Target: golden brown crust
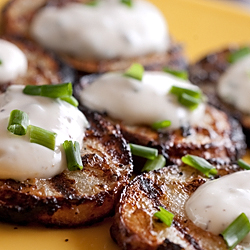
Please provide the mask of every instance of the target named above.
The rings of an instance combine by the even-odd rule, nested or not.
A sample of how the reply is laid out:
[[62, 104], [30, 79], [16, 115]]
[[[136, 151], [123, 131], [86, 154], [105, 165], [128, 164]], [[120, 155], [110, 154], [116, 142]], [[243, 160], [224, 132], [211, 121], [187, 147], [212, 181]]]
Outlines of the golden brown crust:
[[20, 223], [26, 223], [30, 222], [41, 223], [48, 225], [64, 227], [71, 227], [92, 224], [97, 221], [101, 220], [105, 217], [111, 215], [114, 211], [114, 207], [118, 200], [121, 192], [124, 187], [128, 182], [132, 172], [131, 155], [126, 143], [118, 129], [97, 114], [89, 112], [86, 115], [91, 125], [87, 131], [82, 152], [82, 159], [84, 167], [82, 171], [70, 171], [66, 170], [62, 173], [50, 179], [33, 179], [22, 182], [17, 182], [13, 180], [0, 180], [0, 220], [9, 222]]
[[[103, 73], [103, 72], [120, 70], [128, 68], [133, 62], [141, 63], [146, 69], [155, 70], [161, 70], [165, 66], [175, 69], [186, 69], [187, 65], [186, 58], [184, 54], [182, 46], [173, 42], [172, 42], [169, 50], [165, 53], [157, 54], [153, 54], [132, 58], [118, 58], [110, 60], [87, 60], [79, 59], [73, 56], [64, 53], [59, 55], [63, 60], [74, 68], [87, 73]], [[3, 30], [4, 34], [21, 36], [27, 39], [31, 39], [29, 32], [29, 25], [37, 11], [46, 5], [53, 5], [60, 6], [70, 2], [87, 2], [87, 0], [40, 0], [36, 1], [30, 0], [12, 0], [5, 6], [2, 15]]]
[[[150, 250], [179, 250], [183, 249], [190, 250], [226, 250], [227, 247], [222, 237], [218, 235], [214, 235], [194, 225], [185, 212], [185, 203], [194, 191], [208, 179], [192, 168], [187, 166], [176, 167], [178, 166], [169, 166], [160, 170], [151, 172], [138, 176], [124, 189], [119, 203], [117, 207], [114, 222], [111, 228], [111, 235], [121, 248], [125, 250], [141, 250], [145, 249]], [[160, 205], [175, 215], [172, 225], [168, 227], [154, 218], [153, 214], [158, 211]], [[219, 171], [222, 174], [227, 174], [238, 170], [238, 166], [225, 166], [223, 173]]]
[[46, 51], [39, 46], [35, 44], [31, 41], [28, 41], [18, 37], [2, 36], [0, 38], [8, 41], [16, 45], [25, 55], [27, 59], [28, 63], [28, 68], [26, 74], [18, 77], [12, 81], [7, 83], [0, 86], [0, 90], [3, 91], [10, 85], [14, 84], [17, 85], [34, 85], [55, 84], [73, 80], [74, 74], [72, 70], [68, 66], [64, 65], [60, 62], [50, 53]]

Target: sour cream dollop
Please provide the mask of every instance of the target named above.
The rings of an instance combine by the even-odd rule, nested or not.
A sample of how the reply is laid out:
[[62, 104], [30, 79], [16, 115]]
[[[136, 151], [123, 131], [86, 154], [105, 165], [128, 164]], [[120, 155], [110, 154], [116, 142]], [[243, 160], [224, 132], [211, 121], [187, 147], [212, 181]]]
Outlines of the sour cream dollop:
[[[0, 95], [0, 136], [1, 140], [0, 147], [0, 178], [5, 179], [9, 178], [21, 181], [31, 178], [50, 178], [60, 173], [67, 168], [66, 158], [62, 144], [65, 140], [79, 141], [80, 147], [82, 147], [85, 128], [87, 127], [88, 123], [84, 115], [75, 107], [66, 102], [61, 100], [38, 96], [33, 96], [22, 94], [23, 86], [12, 85], [8, 88], [7, 92]], [[15, 109], [18, 109], [27, 113], [29, 117], [30, 124], [57, 133], [55, 150], [54, 151], [38, 144], [30, 143], [28, 133], [24, 136], [14, 135], [7, 130], [8, 123], [10, 112]]]
[[250, 114], [250, 97], [249, 99], [250, 91], [250, 54], [233, 63], [222, 76], [219, 81], [218, 88], [218, 93], [221, 98], [226, 102], [234, 106], [241, 111]]
[[57, 51], [67, 53], [81, 59], [109, 59], [121, 57], [125, 58], [143, 55], [158, 52], [165, 52], [169, 45], [169, 41], [168, 28], [164, 17], [156, 7], [150, 3], [142, 0], [133, 1], [133, 6], [130, 7], [118, 0], [101, 0], [95, 7], [80, 3], [69, 3], [61, 8], [49, 6], [44, 8], [36, 14], [31, 24], [31, 34], [39, 43], [48, 48]]
[[193, 85], [189, 82], [163, 72], [152, 72], [148, 71], [144, 73], [142, 81], [140, 81], [130, 77], [123, 76], [123, 74], [117, 72], [104, 74], [79, 93], [80, 97], [80, 102], [82, 103], [91, 109], [103, 112], [107, 112], [110, 117], [121, 120], [126, 124], [135, 125], [151, 125], [155, 122], [166, 120], [170, 120], [171, 124], [170, 129], [175, 129], [187, 124], [187, 123], [191, 125], [198, 124], [203, 118], [205, 110], [205, 103], [200, 103], [198, 107], [192, 111], [178, 103], [177, 98], [175, 95], [169, 93], [170, 88], [174, 85], [195, 90], [198, 90], [198, 87]]
[[[199, 227], [216, 235], [218, 235], [234, 221], [243, 211], [249, 219], [250, 217], [250, 171], [242, 171], [240, 172], [234, 173], [206, 183], [200, 186], [191, 196], [186, 205], [186, 211], [189, 218]], [[250, 235], [249, 233], [243, 241], [243, 244], [250, 246]]]
[[27, 71], [27, 65], [28, 67], [27, 59], [25, 55], [17, 46], [10, 42], [2, 39], [0, 39], [0, 84], [3, 84], [13, 80], [20, 76], [24, 75]]

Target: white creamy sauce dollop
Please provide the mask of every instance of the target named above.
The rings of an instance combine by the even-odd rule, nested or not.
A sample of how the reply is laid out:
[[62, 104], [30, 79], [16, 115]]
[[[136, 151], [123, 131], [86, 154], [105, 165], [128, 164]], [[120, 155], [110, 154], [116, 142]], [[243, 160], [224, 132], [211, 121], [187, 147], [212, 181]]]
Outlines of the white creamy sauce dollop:
[[[232, 223], [243, 211], [249, 219], [250, 217], [250, 171], [240, 171], [208, 182], [200, 186], [190, 197], [186, 204], [186, 211], [188, 216], [197, 226], [214, 234], [218, 235]], [[250, 247], [250, 235], [249, 233], [243, 241], [244, 244], [248, 244]]]
[[19, 76], [20, 76], [24, 75], [27, 71], [28, 63], [25, 55], [17, 46], [10, 42], [2, 39], [0, 39], [0, 84], [6, 83], [15, 79]]
[[169, 45], [169, 38], [167, 25], [163, 16], [155, 6], [148, 2], [140, 0], [133, 1], [133, 6], [129, 7], [118, 0], [102, 0], [95, 6], [91, 6], [81, 3], [69, 3], [62, 7], [46, 7], [36, 14], [31, 24], [31, 35], [42, 45], [50, 49], [69, 54], [82, 59], [110, 59], [120, 57], [133, 57], [158, 52], [165, 52]]
[[218, 88], [218, 93], [221, 98], [226, 102], [233, 105], [238, 109], [243, 112], [250, 114], [250, 97], [249, 99], [250, 91], [250, 54], [238, 60], [229, 67], [226, 71], [221, 77], [219, 81]]
[[[75, 107], [66, 102], [61, 100], [38, 96], [33, 96], [22, 94], [23, 86], [12, 85], [8, 88], [7, 92], [0, 95], [0, 136], [1, 140], [0, 147], [0, 178], [5, 179], [9, 178], [22, 181], [29, 178], [50, 178], [60, 173], [67, 168], [66, 159], [62, 143], [66, 140], [78, 141], [81, 147], [82, 147], [85, 128], [87, 127], [88, 123], [84, 115]], [[55, 151], [35, 143], [30, 143], [28, 133], [23, 136], [15, 135], [7, 130], [8, 123], [10, 112], [16, 108], [27, 113], [29, 117], [30, 124], [57, 133]]]
[[205, 108], [204, 103], [199, 104], [198, 108], [192, 111], [178, 103], [176, 95], [169, 94], [169, 90], [173, 85], [196, 90], [199, 88], [188, 82], [164, 72], [144, 72], [142, 82], [133, 78], [124, 76], [122, 73], [106, 73], [85, 88], [79, 93], [80, 97], [80, 102], [82, 103], [91, 109], [103, 112], [107, 112], [110, 117], [121, 120], [126, 124], [135, 125], [151, 125], [155, 122], [166, 120], [170, 120], [171, 124], [170, 129], [175, 129], [187, 124], [188, 123], [192, 125], [197, 124], [203, 119]]

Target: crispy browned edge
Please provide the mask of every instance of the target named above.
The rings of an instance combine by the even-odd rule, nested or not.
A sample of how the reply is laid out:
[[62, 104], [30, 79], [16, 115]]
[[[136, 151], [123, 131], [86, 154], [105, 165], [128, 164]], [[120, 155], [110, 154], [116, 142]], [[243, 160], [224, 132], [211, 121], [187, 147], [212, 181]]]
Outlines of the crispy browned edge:
[[231, 46], [211, 53], [205, 56], [196, 62], [189, 66], [189, 77], [191, 82], [197, 85], [205, 92], [208, 97], [208, 102], [214, 106], [222, 110], [239, 121], [243, 128], [244, 134], [245, 132], [248, 148], [250, 144], [250, 115], [245, 113], [241, 112], [231, 105], [224, 102], [217, 94], [216, 88], [217, 88], [218, 81], [220, 77], [226, 70], [230, 65], [228, 58], [231, 53], [234, 52], [240, 48], [240, 46], [233, 45]]
[[[227, 246], [221, 236], [214, 235], [195, 226], [186, 214], [184, 206], [186, 201], [199, 186], [206, 182], [207, 178], [196, 170], [186, 166], [180, 166], [172, 165], [159, 170], [146, 173], [138, 176], [126, 187], [122, 193], [120, 201], [117, 206], [113, 223], [110, 232], [113, 239], [123, 250], [141, 250], [145, 249], [150, 250], [179, 250], [183, 249], [194, 250], [226, 250]], [[168, 228], [158, 221], [153, 218], [153, 214], [158, 210], [159, 206], [163, 207], [174, 214], [174, 219], [172, 225]], [[215, 178], [241, 170], [237, 165], [225, 165], [218, 168], [218, 174]], [[162, 231], [166, 231], [163, 238]], [[176, 200], [182, 200], [180, 201], [176, 203]]]
[[[165, 53], [158, 53], [146, 55], [144, 56], [126, 59], [122, 58], [118, 58], [111, 60], [81, 60], [69, 55], [61, 54], [60, 57], [67, 63], [76, 69], [88, 73], [114, 71], [128, 68], [133, 62], [141, 63], [146, 69], [155, 70], [161, 70], [165, 66], [175, 69], [186, 69], [187, 65], [187, 60], [183, 50], [182, 45], [176, 43], [172, 41], [169, 50]], [[29, 0], [11, 0], [4, 8], [2, 13], [3, 33], [10, 35], [16, 35], [31, 39], [29, 35], [29, 25], [32, 19], [32, 18], [39, 9], [47, 5], [53, 5], [60, 6], [65, 4], [70, 1], [70, 0], [35, 0], [37, 1]], [[73, 2], [87, 2], [87, 0], [71, 0]]]
[[[80, 171], [70, 171], [66, 170], [62, 173], [50, 179], [30, 179], [23, 182], [14, 181], [10, 179], [6, 180], [0, 180], [0, 220], [9, 222], [20, 223], [40, 223], [52, 226], [63, 227], [72, 227], [92, 224], [114, 213], [114, 207], [118, 200], [121, 192], [125, 185], [127, 185], [132, 172], [132, 164], [131, 155], [126, 142], [120, 132], [118, 127], [111, 124], [97, 113], [91, 112], [84, 110], [91, 126], [86, 132], [86, 136], [84, 139], [84, 148], [82, 152], [82, 160], [84, 168]], [[90, 183], [92, 179], [98, 180], [98, 184], [94, 185]], [[52, 192], [52, 195], [46, 195], [48, 190]], [[89, 186], [93, 186], [94, 190], [88, 190]], [[99, 192], [94, 192], [95, 188]], [[80, 189], [76, 186], [80, 185]], [[85, 181], [84, 176], [87, 176]]]

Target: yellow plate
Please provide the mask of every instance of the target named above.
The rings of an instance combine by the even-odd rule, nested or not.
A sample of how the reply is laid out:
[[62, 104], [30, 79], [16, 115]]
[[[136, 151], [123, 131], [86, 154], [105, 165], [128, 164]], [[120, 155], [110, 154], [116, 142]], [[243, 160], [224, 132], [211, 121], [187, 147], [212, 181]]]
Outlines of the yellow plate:
[[[228, 5], [224, 3], [211, 0], [150, 0], [162, 10], [168, 21], [170, 32], [177, 42], [182, 42], [185, 47], [187, 56], [193, 61], [209, 52], [219, 49], [232, 43], [238, 43], [243, 44], [249, 42], [250, 26], [250, 13], [234, 5]], [[26, 250], [30, 249], [43, 250], [53, 250], [57, 249], [64, 250], [117, 250], [119, 249], [113, 242], [109, 235], [109, 229], [112, 222], [112, 218], [91, 227], [76, 229], [49, 229], [42, 227], [28, 227], [5, 224], [0, 224], [0, 231], [1, 239], [0, 248], [6, 250]], [[0, 0], [0, 8], [7, 1], [5, 0]]]

